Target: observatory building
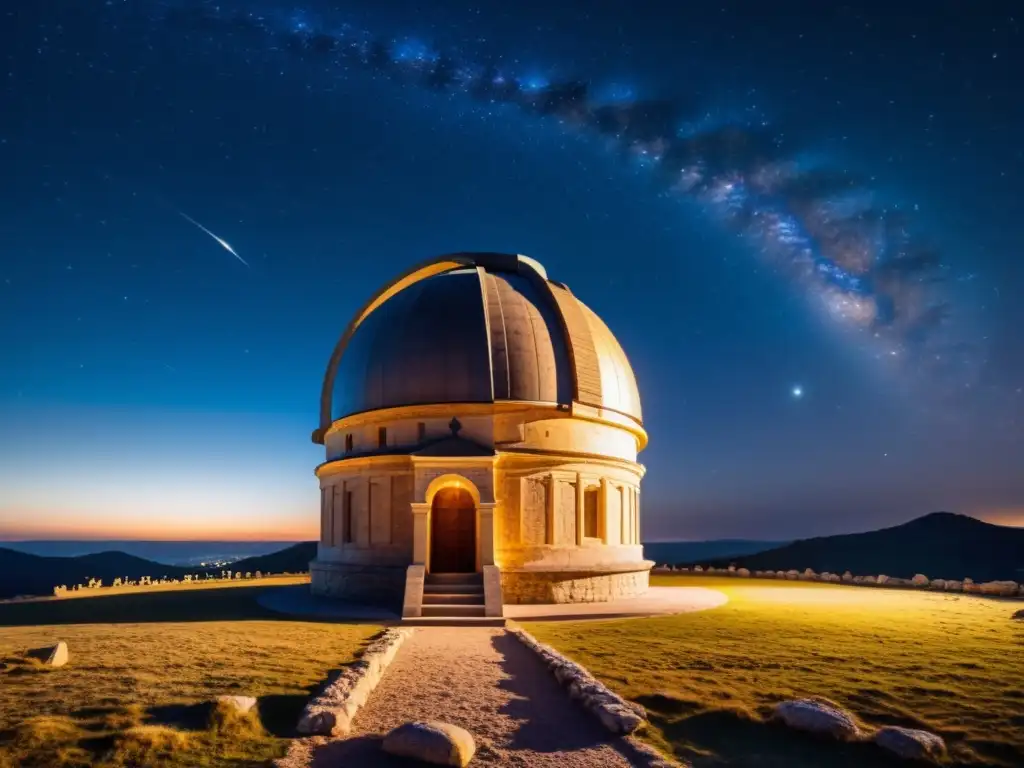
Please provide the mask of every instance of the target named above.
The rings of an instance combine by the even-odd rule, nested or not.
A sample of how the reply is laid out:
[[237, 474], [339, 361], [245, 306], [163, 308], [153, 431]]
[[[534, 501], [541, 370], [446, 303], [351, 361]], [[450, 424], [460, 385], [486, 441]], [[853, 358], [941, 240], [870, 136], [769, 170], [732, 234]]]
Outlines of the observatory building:
[[624, 351], [602, 320], [534, 260], [520, 255], [460, 252], [423, 263], [388, 283], [359, 310], [337, 343], [326, 369], [314, 442], [326, 446], [326, 460], [315, 469], [321, 488], [321, 531], [317, 557], [311, 564], [312, 592], [361, 602], [402, 604], [405, 617], [440, 615], [501, 616], [503, 603], [558, 603], [597, 602], [635, 596], [647, 590], [651, 562], [644, 559], [640, 538], [640, 483], [645, 471], [636, 458], [647, 442], [635, 378]]

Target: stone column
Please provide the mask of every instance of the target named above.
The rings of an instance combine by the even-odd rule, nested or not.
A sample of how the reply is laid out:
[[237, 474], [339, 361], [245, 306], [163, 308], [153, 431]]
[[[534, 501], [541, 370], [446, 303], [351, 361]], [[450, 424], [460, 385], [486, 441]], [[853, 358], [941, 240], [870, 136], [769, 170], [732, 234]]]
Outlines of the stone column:
[[575, 531], [576, 546], [581, 546], [583, 542], [584, 530], [584, 491], [582, 477], [581, 473], [577, 473], [575, 483], [575, 516], [576, 520]]
[[[547, 485], [546, 505], [545, 514], [545, 544], [551, 545], [555, 544], [556, 504], [556, 495], [558, 491], [557, 483], [553, 475], [549, 474], [545, 480]], [[522, 509], [520, 509], [520, 519], [522, 516]]]
[[429, 544], [429, 536], [428, 517], [431, 504], [412, 502], [411, 507], [413, 522], [413, 564], [426, 566]]
[[639, 518], [640, 514], [639, 489], [635, 490], [635, 498], [636, 502], [634, 518], [634, 544], [641, 544], [640, 533], [640, 525]]
[[478, 516], [479, 526], [479, 562], [481, 567], [494, 564], [494, 524], [493, 520], [494, 510], [497, 505], [495, 502], [480, 502], [479, 507], [479, 512]]
[[604, 544], [608, 544], [608, 498], [609, 488], [607, 479], [601, 476], [598, 509], [598, 529], [597, 534]]

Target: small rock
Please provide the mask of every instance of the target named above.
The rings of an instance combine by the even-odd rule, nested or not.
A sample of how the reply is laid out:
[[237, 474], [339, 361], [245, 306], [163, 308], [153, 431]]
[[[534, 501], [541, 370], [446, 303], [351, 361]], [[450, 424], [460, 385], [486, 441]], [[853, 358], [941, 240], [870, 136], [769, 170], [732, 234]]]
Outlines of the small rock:
[[1013, 614], [1012, 619], [1022, 621], [1024, 621], [1024, 609], [1019, 610]]
[[928, 577], [922, 574], [916, 574], [911, 578], [911, 583], [915, 586], [929, 586], [929, 581]]
[[625, 706], [613, 706], [609, 707], [599, 707], [594, 710], [601, 723], [611, 732], [617, 734], [627, 734], [632, 733], [645, 725], [646, 721], [635, 712]]
[[1013, 597], [1018, 593], [1018, 584], [1013, 581], [994, 581], [982, 583], [978, 586], [980, 593], [990, 595]]
[[946, 752], [946, 744], [941, 737], [926, 731], [892, 726], [887, 726], [880, 729], [874, 736], [874, 740], [877, 745], [905, 759], [918, 759], [941, 756]]
[[747, 568], [741, 568], [736, 569], [736, 574], [740, 577], [750, 577], [751, 573]]
[[252, 710], [257, 704], [257, 700], [255, 697], [234, 695], [222, 695], [217, 697], [217, 701], [234, 707], [240, 714], [246, 714]]
[[49, 652], [44, 662], [47, 666], [54, 667], [61, 667], [68, 663], [69, 657], [68, 647], [65, 641], [59, 641]]
[[830, 735], [840, 739], [848, 739], [858, 736], [859, 730], [853, 718], [849, 713], [835, 705], [824, 701], [813, 699], [801, 699], [782, 702], [775, 706], [774, 716], [792, 728], [809, 732]]
[[463, 768], [469, 764], [476, 750], [473, 736], [464, 729], [451, 724], [439, 722], [408, 722], [389, 732], [383, 742], [383, 749], [386, 753], [397, 756], [414, 758], [431, 764]]

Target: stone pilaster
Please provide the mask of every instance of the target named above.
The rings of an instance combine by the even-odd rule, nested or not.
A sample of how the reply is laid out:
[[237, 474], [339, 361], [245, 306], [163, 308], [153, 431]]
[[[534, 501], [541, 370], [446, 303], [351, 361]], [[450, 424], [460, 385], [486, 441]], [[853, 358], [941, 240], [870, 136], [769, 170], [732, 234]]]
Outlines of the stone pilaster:
[[429, 549], [429, 532], [428, 517], [431, 504], [412, 502], [411, 507], [413, 522], [413, 564], [426, 566]]

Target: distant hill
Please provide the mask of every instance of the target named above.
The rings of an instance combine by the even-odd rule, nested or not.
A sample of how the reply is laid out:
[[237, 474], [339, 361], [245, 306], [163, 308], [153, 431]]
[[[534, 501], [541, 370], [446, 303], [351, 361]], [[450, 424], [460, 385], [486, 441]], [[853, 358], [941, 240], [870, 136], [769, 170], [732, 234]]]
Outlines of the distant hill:
[[102, 579], [107, 586], [117, 577], [136, 579], [142, 576], [180, 578], [187, 573], [194, 573], [194, 570], [160, 564], [120, 552], [112, 551], [73, 557], [45, 557], [21, 552], [7, 548], [0, 548], [0, 597], [9, 597], [17, 595], [50, 595], [55, 585], [72, 585], [86, 582], [90, 578]]
[[907, 579], [920, 572], [930, 578], [959, 579], [969, 577], [977, 581], [1004, 580], [1024, 581], [1024, 529], [990, 524], [972, 517], [946, 512], [936, 512], [894, 527], [863, 533], [805, 539], [759, 553], [704, 561], [696, 558], [688, 563], [721, 567], [731, 564], [753, 570], [785, 570], [810, 568], [819, 573], [825, 571], [840, 573], [848, 570], [857, 575], [888, 575]]
[[[143, 577], [180, 579], [187, 574], [201, 575], [207, 572], [203, 569], [166, 565], [117, 551], [104, 552], [74, 557], [45, 557], [0, 547], [0, 599], [21, 595], [51, 595], [54, 586], [86, 583], [91, 577], [100, 579], [109, 586], [116, 577], [136, 579]], [[303, 542], [274, 553], [239, 560], [226, 567], [233, 571], [273, 573], [291, 572], [298, 573], [307, 571], [309, 562], [316, 556], [316, 542]], [[219, 575], [220, 568], [209, 571]]]
[[316, 557], [317, 542], [302, 542], [270, 554], [247, 558], [231, 563], [228, 567], [231, 571], [251, 572], [260, 571], [264, 573], [300, 573], [308, 571], [310, 561]]
[[785, 545], [790, 542], [780, 541], [766, 541], [735, 539], [719, 539], [694, 542], [660, 542], [644, 543], [644, 557], [658, 564], [674, 564], [698, 561], [704, 559], [735, 557], [753, 554]]

